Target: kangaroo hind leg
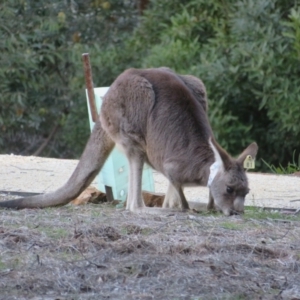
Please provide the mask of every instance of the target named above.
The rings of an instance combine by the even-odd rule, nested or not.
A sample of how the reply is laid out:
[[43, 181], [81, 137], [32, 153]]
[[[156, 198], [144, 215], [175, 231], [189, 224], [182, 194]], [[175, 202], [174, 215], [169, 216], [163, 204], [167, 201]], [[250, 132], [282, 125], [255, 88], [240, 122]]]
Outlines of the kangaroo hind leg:
[[144, 161], [144, 156], [140, 153], [136, 153], [132, 152], [127, 154], [128, 159], [129, 163], [130, 172], [129, 177], [129, 185], [127, 199], [126, 209], [130, 210], [131, 211], [136, 211], [144, 208], [145, 206], [142, 196], [142, 188], [141, 190], [142, 182], [142, 176]]
[[169, 184], [165, 198], [163, 204], [163, 208], [176, 208], [189, 209], [189, 205], [186, 199], [181, 186], [180, 184], [176, 184], [169, 182]]

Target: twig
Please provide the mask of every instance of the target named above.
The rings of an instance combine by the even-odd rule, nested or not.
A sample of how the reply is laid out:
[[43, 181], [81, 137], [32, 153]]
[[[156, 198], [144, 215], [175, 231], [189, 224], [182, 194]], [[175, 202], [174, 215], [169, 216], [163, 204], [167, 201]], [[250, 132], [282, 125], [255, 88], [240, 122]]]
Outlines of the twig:
[[282, 236], [278, 237], [272, 237], [273, 240], [277, 240], [282, 239], [287, 236], [287, 235], [290, 231], [290, 228], [288, 228], [286, 232], [286, 234], [285, 232]]
[[52, 170], [38, 169], [36, 169], [32, 168], [34, 169], [23, 168], [10, 164], [10, 166], [18, 169], [24, 171], [39, 171], [52, 172]]
[[[72, 248], [76, 251], [79, 252], [84, 259], [85, 260], [91, 264], [92, 265], [96, 266], [98, 268], [108, 268], [104, 265], [99, 265], [91, 261], [90, 260], [90, 259], [85, 256], [81, 250], [76, 247], [72, 246], [70, 247]], [[77, 261], [78, 263], [78, 260], [74, 260], [72, 261], [68, 261], [68, 263], [73, 263]]]
[[40, 147], [31, 155], [35, 156], [39, 156], [47, 146], [53, 137], [57, 132], [60, 126], [60, 125], [58, 122], [53, 128], [50, 133], [46, 140], [42, 143]]
[[149, 235], [154, 233], [154, 232], [156, 233], [164, 227], [167, 226], [167, 225], [178, 221], [177, 219], [174, 220], [166, 222], [163, 224], [153, 229], [149, 234]]

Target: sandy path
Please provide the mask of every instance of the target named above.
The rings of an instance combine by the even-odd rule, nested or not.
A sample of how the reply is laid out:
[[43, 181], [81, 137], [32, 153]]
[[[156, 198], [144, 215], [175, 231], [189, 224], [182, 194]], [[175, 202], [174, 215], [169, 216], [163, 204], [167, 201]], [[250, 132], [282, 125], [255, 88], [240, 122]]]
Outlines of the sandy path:
[[[0, 155], [0, 190], [11, 191], [34, 192], [39, 193], [52, 191], [64, 184], [71, 174], [79, 161], [75, 160], [44, 158], [29, 156], [29, 157], [10, 155]], [[246, 205], [250, 205], [291, 208], [300, 208], [300, 177], [293, 176], [253, 173], [249, 173], [250, 192], [246, 199]], [[189, 200], [203, 202], [207, 202], [208, 196], [208, 189], [205, 187], [190, 187], [185, 189], [185, 194]], [[167, 186], [167, 180], [160, 174], [154, 171], [155, 188], [156, 192], [165, 193]], [[97, 186], [96, 179], [92, 185]]]

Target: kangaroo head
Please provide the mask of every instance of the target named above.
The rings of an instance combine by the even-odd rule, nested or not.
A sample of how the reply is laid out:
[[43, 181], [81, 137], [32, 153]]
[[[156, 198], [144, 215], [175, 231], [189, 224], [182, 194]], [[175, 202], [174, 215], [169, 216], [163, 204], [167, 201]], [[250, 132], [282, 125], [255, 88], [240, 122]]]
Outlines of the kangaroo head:
[[213, 140], [210, 140], [210, 145], [214, 153], [215, 158], [215, 162], [210, 169], [210, 176], [208, 181], [208, 185], [210, 190], [210, 196], [216, 210], [221, 211], [226, 215], [238, 214], [244, 212], [244, 205], [245, 197], [249, 191], [248, 182], [245, 170], [243, 166], [244, 161], [248, 155], [251, 155], [254, 160], [258, 151], [258, 147], [256, 143], [251, 144], [241, 153], [237, 159], [233, 158]]

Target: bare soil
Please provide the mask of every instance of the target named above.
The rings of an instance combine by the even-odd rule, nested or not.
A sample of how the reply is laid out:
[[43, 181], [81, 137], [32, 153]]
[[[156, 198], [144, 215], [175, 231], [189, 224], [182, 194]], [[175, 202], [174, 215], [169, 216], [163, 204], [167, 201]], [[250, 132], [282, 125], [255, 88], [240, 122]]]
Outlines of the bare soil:
[[287, 217], [272, 213], [248, 212], [243, 216], [226, 217], [212, 214], [181, 213], [170, 215], [137, 215], [106, 204], [69, 205], [58, 208], [15, 211], [0, 210], [0, 299], [62, 299], [246, 299], [300, 299], [300, 216]]

